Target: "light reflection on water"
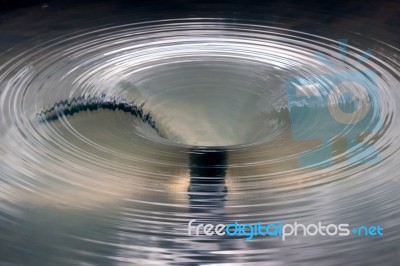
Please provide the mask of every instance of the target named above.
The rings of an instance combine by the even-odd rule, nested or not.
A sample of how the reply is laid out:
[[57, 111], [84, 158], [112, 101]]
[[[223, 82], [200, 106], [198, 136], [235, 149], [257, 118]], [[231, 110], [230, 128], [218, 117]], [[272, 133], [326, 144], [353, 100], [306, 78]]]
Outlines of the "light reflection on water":
[[[348, 30], [338, 33], [346, 24], [329, 25], [330, 32], [312, 28], [313, 36], [300, 26], [262, 21], [211, 19], [154, 20], [142, 15], [151, 22], [133, 23], [99, 19], [94, 28], [72, 26], [53, 32], [46, 38], [43, 34], [3, 54], [0, 76], [1, 139], [0, 154], [0, 225], [1, 229], [0, 262], [15, 265], [129, 265], [225, 263], [233, 264], [258, 263], [262, 265], [340, 265], [397, 265], [400, 260], [399, 245], [399, 177], [397, 173], [399, 145], [399, 50], [390, 44], [393, 38], [389, 33], [384, 41], [377, 41], [372, 33], [358, 34]], [[305, 169], [298, 166], [298, 154], [321, 144], [318, 140], [299, 142], [292, 139], [285, 81], [294, 77], [316, 75], [366, 68], [377, 71], [382, 128], [377, 132], [366, 132], [360, 142], [372, 144], [380, 150], [382, 159], [378, 164], [347, 164], [344, 138], [334, 139], [334, 166], [324, 169]], [[379, 224], [385, 228], [385, 236], [381, 238], [296, 237], [283, 242], [275, 238], [257, 238], [249, 242], [241, 238], [213, 237], [187, 237], [187, 223], [191, 218], [218, 223], [263, 221], [348, 223], [355, 226]], [[100, 97], [103, 93], [120, 101], [135, 101], [146, 113], [150, 112], [157, 126], [166, 135], [166, 139], [160, 138], [149, 125], [129, 114], [119, 111], [102, 110], [82, 112], [51, 121], [40, 121], [36, 115], [63, 100], [81, 96]], [[348, 62], [341, 64], [337, 38], [350, 38]], [[373, 49], [373, 56], [357, 67], [352, 63], [368, 48]], [[333, 66], [316, 58], [316, 52], [322, 52], [337, 64]], [[79, 20], [69, 22], [75, 26]]]

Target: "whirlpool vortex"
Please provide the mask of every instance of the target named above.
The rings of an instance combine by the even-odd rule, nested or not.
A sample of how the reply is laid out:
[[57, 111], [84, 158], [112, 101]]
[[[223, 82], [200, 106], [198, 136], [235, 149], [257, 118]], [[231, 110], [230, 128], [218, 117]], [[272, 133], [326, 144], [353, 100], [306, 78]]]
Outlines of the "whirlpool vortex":
[[[50, 256], [54, 264], [71, 257], [72, 263], [106, 261], [111, 265], [136, 261], [148, 263], [156, 259], [161, 263], [184, 263], [228, 262], [236, 264], [267, 261], [274, 265], [313, 261], [315, 254], [329, 254], [324, 265], [331, 265], [350, 254], [369, 264], [372, 258], [360, 256], [365, 249], [374, 249], [376, 264], [399, 255], [392, 245], [399, 242], [400, 229], [396, 223], [399, 219], [399, 132], [400, 74], [399, 49], [359, 34], [347, 43], [333, 39], [255, 22], [217, 19], [182, 19], [156, 21], [96, 28], [49, 40], [17, 55], [9, 52], [9, 61], [0, 67], [0, 192], [1, 232], [14, 232], [0, 237], [2, 243], [8, 243], [8, 248], [0, 251], [1, 257], [8, 252], [24, 255], [28, 248], [38, 259]], [[284, 243], [272, 238], [257, 238], [252, 241], [222, 237], [191, 237], [187, 235], [187, 222], [191, 219], [214, 222], [299, 221], [305, 223], [319, 221], [378, 224], [385, 226], [386, 238], [369, 241], [358, 238], [296, 238]], [[357, 82], [370, 93], [365, 102], [359, 87], [346, 84], [346, 92], [330, 93], [331, 83], [348, 82], [354, 76], [348, 73], [357, 73]], [[349, 92], [353, 97], [351, 106], [332, 109], [326, 101], [336, 102]], [[369, 112], [351, 116], [353, 108], [368, 108]], [[302, 161], [303, 156], [319, 150], [311, 159]], [[333, 119], [339, 110], [346, 120]], [[43, 233], [43, 238], [32, 238], [38, 231]], [[316, 97], [307, 103], [310, 94]], [[363, 119], [363, 127], [356, 126]]]

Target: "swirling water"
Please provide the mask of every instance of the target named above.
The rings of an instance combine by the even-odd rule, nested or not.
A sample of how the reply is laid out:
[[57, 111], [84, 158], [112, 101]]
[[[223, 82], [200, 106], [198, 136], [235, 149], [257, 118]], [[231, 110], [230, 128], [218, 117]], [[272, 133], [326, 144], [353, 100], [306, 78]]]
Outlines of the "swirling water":
[[[173, 264], [280, 265], [398, 265], [400, 261], [399, 156], [400, 51], [396, 46], [368, 34], [348, 32], [343, 37], [350, 36], [345, 59], [335, 32], [316, 34], [267, 21], [233, 20], [218, 18], [187, 18], [104, 23], [91, 27], [25, 43], [4, 53], [0, 74], [0, 218], [0, 260], [3, 265], [144, 265]], [[358, 144], [348, 152], [346, 140], [352, 129], [347, 127], [332, 138], [334, 164], [325, 168], [300, 167], [299, 159], [302, 152], [321, 146], [321, 139], [312, 138], [299, 141], [294, 138], [287, 92], [288, 81], [297, 77], [304, 78], [356, 71], [361, 72], [366, 69], [375, 70], [379, 111], [372, 115], [381, 123], [359, 132]], [[240, 222], [262, 222], [347, 223], [355, 226], [379, 224], [385, 228], [385, 236], [380, 238], [344, 237], [293, 237], [284, 242], [277, 238], [259, 237], [247, 242], [243, 238], [187, 236], [187, 224], [190, 219], [219, 223]], [[359, 163], [371, 155], [362, 148], [368, 143], [379, 151], [380, 160], [376, 163]], [[317, 120], [307, 126], [309, 132], [324, 132]], [[98, 106], [73, 111], [71, 105]], [[373, 51], [368, 57], [364, 52], [369, 48]], [[374, 86], [366, 79], [364, 86]]]

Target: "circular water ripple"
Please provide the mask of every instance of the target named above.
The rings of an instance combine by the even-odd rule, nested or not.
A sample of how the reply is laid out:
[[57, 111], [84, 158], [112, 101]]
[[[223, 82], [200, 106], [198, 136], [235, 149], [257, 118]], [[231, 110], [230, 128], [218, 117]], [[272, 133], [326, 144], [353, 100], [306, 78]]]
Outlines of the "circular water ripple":
[[[59, 264], [94, 262], [102, 264], [149, 263], [189, 263], [226, 262], [233, 264], [261, 262], [278, 265], [319, 261], [321, 265], [336, 265], [353, 257], [354, 261], [375, 264], [399, 260], [399, 232], [399, 178], [398, 174], [400, 78], [399, 50], [384, 43], [358, 35], [362, 42], [370, 44], [371, 54], [356, 46], [340, 44], [337, 40], [276, 27], [258, 25], [254, 22], [235, 22], [218, 19], [188, 19], [159, 21], [104, 27], [80, 32], [54, 39], [14, 56], [0, 68], [0, 112], [1, 231], [10, 233], [1, 237], [5, 253], [25, 254], [28, 249], [39, 261], [44, 258]], [[216, 223], [259, 222], [348, 223], [354, 226], [379, 224], [385, 228], [385, 238], [294, 237], [284, 242], [277, 238], [259, 237], [247, 242], [242, 238], [187, 236], [187, 223], [191, 219]], [[332, 92], [332, 85], [355, 76], [357, 80], [343, 87], [359, 101], [354, 108], [367, 108], [364, 114], [337, 108], [343, 91]], [[321, 147], [325, 148], [314, 159], [303, 165], [301, 159]], [[97, 106], [72, 112], [69, 105], [75, 102]], [[149, 122], [127, 109], [140, 108], [153, 119]], [[290, 88], [298, 88], [299, 79], [304, 86], [301, 93], [290, 99]], [[360, 84], [370, 94], [365, 96], [355, 84]], [[119, 107], [105, 107], [106, 103], [122, 104]], [[331, 117], [323, 116], [327, 109]], [[364, 122], [361, 128], [356, 121]]]

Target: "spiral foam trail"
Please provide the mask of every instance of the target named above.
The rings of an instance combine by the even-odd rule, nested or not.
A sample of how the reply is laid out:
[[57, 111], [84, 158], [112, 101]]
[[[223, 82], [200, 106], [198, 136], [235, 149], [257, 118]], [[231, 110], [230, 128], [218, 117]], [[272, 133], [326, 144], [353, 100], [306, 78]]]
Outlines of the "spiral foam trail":
[[128, 102], [120, 100], [112, 99], [107, 99], [106, 94], [104, 94], [99, 97], [83, 96], [75, 97], [70, 100], [61, 101], [55, 104], [51, 108], [44, 110], [37, 114], [43, 121], [54, 121], [59, 119], [61, 115], [70, 116], [77, 114], [83, 111], [95, 111], [101, 109], [114, 111], [119, 110], [123, 112], [128, 113], [140, 119], [145, 123], [149, 124], [157, 133], [160, 137], [164, 138], [164, 136], [156, 126], [156, 124], [150, 113], [151, 112], [144, 114], [143, 109], [144, 103], [139, 106], [134, 104], [134, 102]]

